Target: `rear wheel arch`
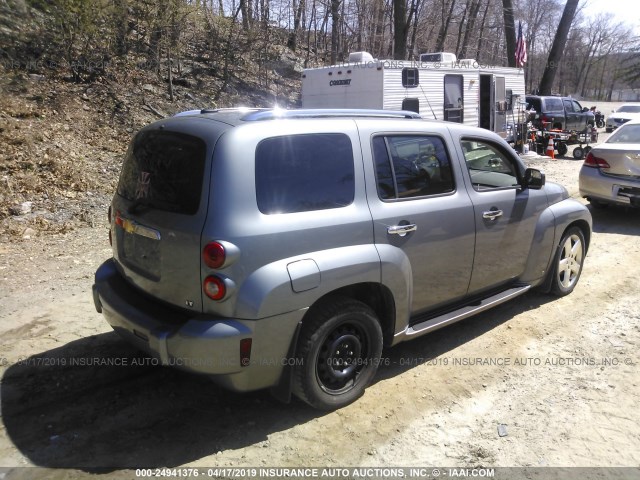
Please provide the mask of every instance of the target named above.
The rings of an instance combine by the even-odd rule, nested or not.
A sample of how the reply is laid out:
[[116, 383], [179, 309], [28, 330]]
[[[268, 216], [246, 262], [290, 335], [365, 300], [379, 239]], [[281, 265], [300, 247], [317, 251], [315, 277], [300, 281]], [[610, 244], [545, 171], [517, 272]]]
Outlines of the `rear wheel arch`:
[[366, 305], [374, 311], [379, 321], [383, 333], [384, 343], [387, 346], [391, 344], [395, 331], [395, 304], [392, 293], [386, 286], [376, 283], [361, 283], [343, 287], [328, 293], [318, 299], [310, 307], [302, 321], [303, 324], [311, 311], [323, 303], [332, 301], [332, 299], [343, 297], [358, 301]]

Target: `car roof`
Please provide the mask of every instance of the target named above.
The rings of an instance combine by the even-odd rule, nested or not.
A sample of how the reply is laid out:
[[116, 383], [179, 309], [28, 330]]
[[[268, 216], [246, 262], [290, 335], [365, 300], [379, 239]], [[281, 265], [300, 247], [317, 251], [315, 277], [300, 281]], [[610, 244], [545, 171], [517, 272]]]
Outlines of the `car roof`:
[[400, 110], [346, 109], [300, 109], [290, 110], [275, 108], [271, 109], [251, 108], [226, 108], [224, 109], [212, 109], [192, 110], [178, 113], [173, 117], [203, 117], [223, 122], [233, 126], [237, 126], [245, 122], [262, 121], [284, 119], [299, 119], [344, 118], [367, 118], [390, 119], [423, 119], [418, 113]]

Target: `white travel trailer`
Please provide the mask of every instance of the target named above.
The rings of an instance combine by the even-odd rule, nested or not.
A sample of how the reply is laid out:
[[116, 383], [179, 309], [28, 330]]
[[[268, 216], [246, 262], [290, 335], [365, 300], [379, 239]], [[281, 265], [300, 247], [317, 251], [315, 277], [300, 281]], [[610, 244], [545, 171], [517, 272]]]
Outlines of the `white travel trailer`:
[[305, 69], [302, 76], [302, 108], [357, 108], [407, 110], [418, 112], [425, 118], [457, 122], [489, 129], [506, 137], [509, 126], [517, 123], [518, 101], [526, 96], [523, 69], [482, 65], [473, 60], [458, 60], [450, 53], [421, 54], [419, 62], [400, 60], [377, 60], [366, 52], [351, 53], [348, 63], [325, 67]]

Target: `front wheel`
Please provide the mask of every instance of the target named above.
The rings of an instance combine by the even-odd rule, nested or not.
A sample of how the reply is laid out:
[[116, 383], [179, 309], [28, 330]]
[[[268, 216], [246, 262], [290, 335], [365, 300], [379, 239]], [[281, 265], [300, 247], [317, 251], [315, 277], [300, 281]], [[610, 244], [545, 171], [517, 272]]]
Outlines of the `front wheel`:
[[599, 128], [603, 128], [605, 126], [605, 122], [604, 120], [601, 120], [597, 121], [597, 127]]
[[364, 303], [343, 297], [335, 297], [323, 301], [311, 309], [303, 323], [299, 338], [297, 357], [301, 362], [296, 368], [293, 384], [293, 392], [304, 401], [313, 407], [324, 410], [333, 410], [350, 404], [362, 395], [375, 376], [382, 352], [382, 332], [380, 324], [374, 311]]
[[586, 245], [583, 232], [577, 227], [570, 227], [564, 234], [557, 248], [554, 260], [554, 265], [552, 275], [551, 292], [558, 296], [563, 296], [567, 295], [573, 291], [579, 279], [581, 274], [586, 253]]

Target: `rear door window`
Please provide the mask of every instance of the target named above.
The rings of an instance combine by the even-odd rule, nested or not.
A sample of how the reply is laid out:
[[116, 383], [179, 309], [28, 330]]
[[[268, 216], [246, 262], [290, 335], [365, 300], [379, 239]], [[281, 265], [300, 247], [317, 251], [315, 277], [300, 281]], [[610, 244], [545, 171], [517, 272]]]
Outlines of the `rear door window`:
[[255, 170], [257, 203], [261, 212], [267, 214], [291, 213], [345, 207], [353, 202], [355, 193], [354, 162], [351, 141], [347, 135], [335, 133], [328, 134], [305, 134], [275, 137], [266, 139], [259, 143], [256, 150]]
[[156, 130], [140, 132], [133, 141], [125, 158], [117, 189], [118, 194], [136, 204], [159, 210], [183, 214], [192, 215], [197, 212], [200, 202], [206, 158], [206, 144], [202, 139], [182, 133]]
[[543, 109], [547, 112], [563, 112], [564, 110], [562, 99], [558, 98], [549, 97], [544, 99], [545, 104], [545, 108]]

